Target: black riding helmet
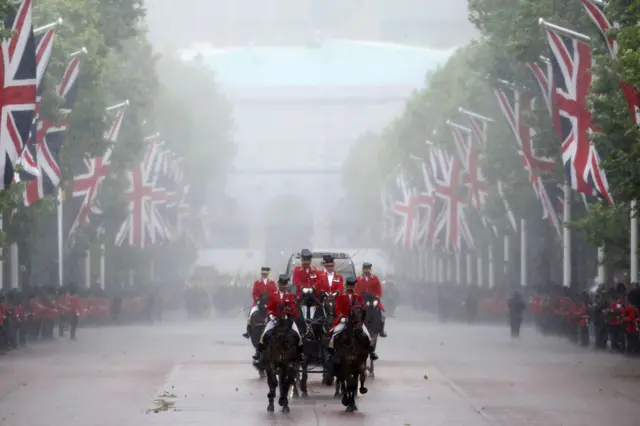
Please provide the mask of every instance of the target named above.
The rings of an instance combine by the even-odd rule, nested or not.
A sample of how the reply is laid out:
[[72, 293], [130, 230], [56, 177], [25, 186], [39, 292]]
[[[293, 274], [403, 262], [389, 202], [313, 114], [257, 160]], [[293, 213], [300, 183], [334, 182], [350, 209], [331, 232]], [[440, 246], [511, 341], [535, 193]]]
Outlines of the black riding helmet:
[[278, 280], [278, 287], [287, 287], [289, 282], [289, 278], [288, 275], [284, 274], [280, 274]]
[[354, 277], [348, 277], [345, 282], [345, 286], [346, 290], [354, 290], [357, 282], [357, 279]]

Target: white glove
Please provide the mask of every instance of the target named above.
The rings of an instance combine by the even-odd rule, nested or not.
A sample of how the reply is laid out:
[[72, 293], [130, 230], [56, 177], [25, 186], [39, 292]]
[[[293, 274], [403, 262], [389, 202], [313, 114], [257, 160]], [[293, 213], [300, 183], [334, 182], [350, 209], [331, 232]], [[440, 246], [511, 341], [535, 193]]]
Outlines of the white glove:
[[275, 318], [276, 317], [272, 314], [269, 314], [269, 318], [272, 322]]
[[341, 318], [340, 321], [340, 323], [345, 323], [346, 321], [346, 319], [345, 318]]

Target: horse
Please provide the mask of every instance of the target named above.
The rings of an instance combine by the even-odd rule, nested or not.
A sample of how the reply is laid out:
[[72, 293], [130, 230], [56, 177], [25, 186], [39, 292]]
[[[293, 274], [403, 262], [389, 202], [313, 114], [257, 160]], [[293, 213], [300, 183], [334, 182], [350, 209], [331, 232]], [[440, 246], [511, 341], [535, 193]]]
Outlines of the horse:
[[[302, 335], [303, 343], [304, 358], [300, 365], [300, 371], [301, 375], [299, 383], [302, 398], [308, 398], [307, 388], [308, 374], [308, 368], [310, 363], [315, 365], [324, 366], [325, 355], [324, 344], [326, 315], [324, 311], [323, 306], [316, 297], [314, 289], [305, 287], [302, 291], [302, 296], [299, 301], [298, 312], [301, 312], [300, 320], [298, 325]], [[294, 396], [297, 389], [294, 385]]]
[[[366, 310], [365, 323], [370, 334], [372, 349], [375, 353], [378, 337], [382, 329], [382, 314], [378, 306], [378, 300], [370, 293], [366, 292], [363, 296], [366, 306]], [[374, 365], [374, 361], [369, 358], [369, 365], [367, 369], [370, 374], [371, 378], [375, 378]]]
[[[324, 334], [325, 348], [328, 343], [328, 339], [326, 337], [331, 327], [335, 320], [336, 316], [335, 300], [339, 294], [338, 290], [334, 292], [330, 293], [323, 292], [323, 307], [326, 317]], [[323, 372], [323, 383], [327, 386], [332, 386], [334, 381], [334, 376], [331, 372], [331, 368], [326, 368], [326, 365]], [[336, 386], [336, 393], [339, 397], [339, 388], [340, 387]]]
[[269, 402], [267, 409], [269, 413], [274, 413], [274, 400], [278, 386], [280, 387], [280, 393], [279, 404], [282, 408], [283, 413], [290, 413], [288, 394], [290, 387], [294, 384], [297, 365], [299, 357], [297, 351], [298, 341], [298, 337], [291, 327], [293, 319], [290, 311], [285, 312], [278, 319], [277, 323], [268, 339], [262, 362], [262, 366], [266, 372], [267, 380], [269, 388], [268, 398]]
[[[253, 346], [257, 350], [263, 332], [266, 325], [267, 315], [267, 310], [268, 294], [264, 293], [257, 300], [256, 305], [258, 310], [252, 314], [249, 320], [250, 326], [250, 339]], [[253, 364], [258, 371], [260, 378], [265, 378], [265, 371], [259, 363]]]
[[342, 403], [346, 408], [346, 412], [353, 412], [358, 410], [355, 401], [357, 390], [358, 381], [360, 382], [360, 386], [359, 390], [361, 394], [366, 394], [368, 390], [364, 386], [366, 379], [366, 361], [368, 357], [370, 348], [370, 343], [362, 328], [365, 312], [360, 306], [352, 306], [350, 315], [345, 321], [345, 328], [335, 336], [334, 341], [335, 353], [336, 351], [335, 369], [337, 380], [340, 385], [342, 393]]

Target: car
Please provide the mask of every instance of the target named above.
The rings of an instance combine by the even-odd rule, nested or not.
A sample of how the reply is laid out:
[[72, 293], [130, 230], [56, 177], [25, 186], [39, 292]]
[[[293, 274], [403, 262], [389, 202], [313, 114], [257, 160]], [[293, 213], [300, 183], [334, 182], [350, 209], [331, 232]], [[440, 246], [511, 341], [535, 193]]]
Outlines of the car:
[[[323, 269], [322, 262], [323, 256], [331, 254], [334, 258], [335, 272], [340, 274], [344, 277], [345, 281], [350, 277], [357, 277], [353, 260], [349, 254], [341, 252], [317, 251], [312, 251], [312, 265], [321, 270]], [[291, 280], [295, 267], [301, 264], [301, 259], [300, 252], [290, 254], [286, 267], [285, 273]]]

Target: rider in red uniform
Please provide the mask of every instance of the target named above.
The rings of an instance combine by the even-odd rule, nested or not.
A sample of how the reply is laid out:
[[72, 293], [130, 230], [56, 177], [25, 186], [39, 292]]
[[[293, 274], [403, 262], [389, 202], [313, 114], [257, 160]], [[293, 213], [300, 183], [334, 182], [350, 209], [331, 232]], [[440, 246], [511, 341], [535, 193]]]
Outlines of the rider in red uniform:
[[269, 279], [270, 267], [261, 267], [261, 279], [255, 281], [253, 285], [252, 294], [253, 303], [247, 319], [246, 331], [242, 336], [248, 339], [250, 336], [250, 321], [251, 317], [258, 309], [257, 302], [264, 293], [270, 295], [278, 291], [275, 281]]
[[384, 308], [381, 301], [382, 293], [382, 287], [379, 278], [371, 273], [373, 264], [364, 262], [362, 268], [362, 275], [357, 278], [357, 282], [355, 292], [357, 294], [364, 297], [364, 293], [369, 293], [379, 300], [377, 307], [381, 312], [382, 327], [379, 336], [384, 338], [388, 336], [385, 331], [385, 323]]
[[260, 341], [257, 352], [253, 357], [254, 361], [259, 361], [261, 354], [264, 350], [269, 339], [271, 332], [275, 326], [278, 319], [285, 309], [290, 311], [294, 319], [291, 326], [298, 336], [298, 351], [301, 356], [303, 352], [302, 339], [301, 335], [295, 321], [298, 317], [297, 307], [297, 303], [294, 295], [287, 290], [289, 282], [288, 275], [281, 274], [278, 280], [278, 290], [270, 296], [267, 306], [269, 321], [266, 326]]
[[319, 271], [311, 264], [312, 254], [308, 249], [303, 249], [301, 252], [301, 265], [295, 267], [292, 276], [292, 281], [296, 289], [296, 296], [299, 300], [302, 296], [302, 289], [304, 288], [315, 287], [319, 277]]
[[[357, 281], [356, 278], [348, 277], [345, 283], [345, 291], [336, 297], [336, 318], [332, 327], [329, 332], [330, 340], [328, 347], [328, 356], [333, 356], [334, 351], [333, 344], [335, 336], [341, 332], [344, 329], [345, 325], [344, 321], [348, 318], [351, 312], [351, 307], [355, 305], [365, 306], [364, 299], [355, 292], [356, 285]], [[362, 324], [362, 331], [371, 339], [370, 335], [365, 324]], [[370, 352], [371, 359], [375, 361], [379, 358], [375, 352]]]
[[321, 296], [323, 292], [330, 294], [336, 292], [339, 294], [343, 293], [344, 289], [344, 279], [342, 275], [335, 272], [334, 267], [334, 259], [331, 254], [323, 256], [323, 262], [324, 270], [320, 275], [316, 286], [317, 296]]

